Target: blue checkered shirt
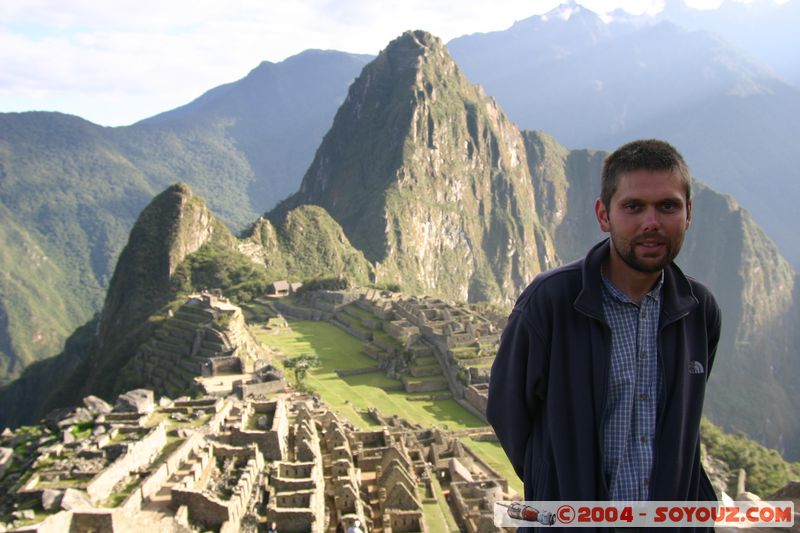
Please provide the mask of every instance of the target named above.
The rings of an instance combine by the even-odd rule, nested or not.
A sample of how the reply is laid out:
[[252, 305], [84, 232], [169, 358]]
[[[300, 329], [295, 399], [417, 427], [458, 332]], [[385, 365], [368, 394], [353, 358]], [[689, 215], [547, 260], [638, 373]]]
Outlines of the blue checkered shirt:
[[657, 408], [663, 380], [658, 362], [657, 341], [663, 274], [661, 280], [642, 300], [641, 305], [637, 305], [603, 275], [603, 310], [612, 334], [611, 359], [608, 388], [608, 395], [603, 425], [604, 445], [603, 466], [612, 501], [650, 500], [650, 479], [653, 463]]

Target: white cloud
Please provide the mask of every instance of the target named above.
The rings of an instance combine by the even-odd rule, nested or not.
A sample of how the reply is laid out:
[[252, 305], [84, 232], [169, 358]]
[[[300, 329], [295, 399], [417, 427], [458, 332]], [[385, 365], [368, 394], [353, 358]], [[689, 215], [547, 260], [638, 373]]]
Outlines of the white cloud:
[[[40, 108], [64, 110], [110, 126], [129, 123], [187, 102], [214, 86], [240, 78], [264, 60], [278, 61], [311, 47], [374, 54], [406, 29], [426, 29], [446, 41], [462, 34], [506, 29], [515, 21], [553, 9], [561, 0], [499, 0], [491, 3], [484, 0], [388, 0], [313, 0], [291, 1], [237, 0], [223, 3], [218, 0], [3, 0], [0, 4], [0, 111]], [[663, 0], [580, 0], [590, 9], [607, 12], [619, 5], [638, 13], [659, 8]]]

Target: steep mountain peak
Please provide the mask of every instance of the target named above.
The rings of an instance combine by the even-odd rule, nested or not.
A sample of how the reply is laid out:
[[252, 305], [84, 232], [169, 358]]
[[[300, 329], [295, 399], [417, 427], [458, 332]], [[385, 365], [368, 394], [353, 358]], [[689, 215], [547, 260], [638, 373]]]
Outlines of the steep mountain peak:
[[561, 4], [555, 8], [540, 16], [540, 19], [544, 22], [559, 20], [567, 22], [574, 17], [580, 18], [587, 17], [598, 17], [598, 15], [592, 11], [578, 4], [576, 0], [570, 0]]
[[210, 213], [203, 200], [193, 194], [189, 186], [183, 182], [171, 186], [155, 197], [139, 216], [130, 234], [129, 240], [121, 254], [111, 281], [101, 316], [98, 334], [100, 347], [107, 344], [111, 338], [126, 335], [128, 325], [142, 320], [164, 304], [170, 292], [171, 279], [176, 269], [188, 255], [196, 251], [217, 233], [223, 238], [230, 235], [223, 225]]
[[466, 79], [439, 38], [422, 31], [408, 31], [393, 41], [363, 71], [353, 84], [301, 185], [300, 191], [269, 216], [274, 221], [291, 208], [305, 204], [322, 205], [342, 227], [349, 240], [375, 265], [378, 282], [399, 283], [404, 289], [463, 300], [506, 301], [545, 264], [554, 262], [553, 250], [543, 232], [534, 237], [540, 228], [535, 210], [534, 193], [526, 161], [522, 136], [494, 101]]

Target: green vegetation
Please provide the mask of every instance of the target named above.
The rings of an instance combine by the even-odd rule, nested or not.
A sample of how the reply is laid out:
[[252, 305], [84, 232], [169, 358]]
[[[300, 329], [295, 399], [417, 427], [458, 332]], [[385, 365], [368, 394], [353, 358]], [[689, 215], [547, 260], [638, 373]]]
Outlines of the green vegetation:
[[317, 50], [278, 64], [264, 63], [246, 80], [226, 85], [224, 93], [129, 127], [105, 128], [73, 116], [42, 112], [0, 114], [0, 166], [3, 186], [0, 195], [0, 271], [0, 316], [8, 316], [8, 323], [0, 323], [0, 385], [19, 375], [27, 364], [58, 354], [71, 332], [99, 311], [115, 264], [136, 217], [156, 193], [174, 182], [185, 181], [210, 202], [210, 206], [233, 229], [240, 230], [279, 200], [295, 191], [348, 85], [369, 57]]
[[140, 484], [141, 480], [138, 476], [132, 476], [132, 477], [125, 486], [120, 491], [112, 493], [103, 504], [103, 507], [112, 508], [118, 507], [121, 504], [129, 497]]
[[[702, 442], [707, 453], [725, 462], [734, 474], [740, 469], [744, 469], [747, 475], [747, 490], [764, 497], [784, 486], [790, 481], [800, 480], [800, 463], [787, 463], [776, 450], [767, 448], [741, 434], [737, 435], [724, 434], [720, 429], [704, 418], [701, 425]], [[728, 492], [733, 496], [736, 492], [736, 475], [728, 482]]]
[[308, 387], [318, 393], [333, 410], [341, 414], [358, 427], [365, 428], [376, 424], [369, 419], [363, 417], [360, 411], [373, 407], [386, 416], [396, 415], [428, 427], [437, 426], [452, 430], [479, 427], [486, 425], [453, 400], [430, 400], [410, 401], [404, 391], [386, 391], [382, 387], [399, 385], [399, 381], [388, 378], [381, 372], [342, 377], [336, 375], [335, 370], [374, 367], [376, 362], [361, 351], [361, 342], [333, 325], [323, 322], [304, 321], [291, 324], [291, 330], [275, 335], [257, 333], [258, 339], [263, 343], [278, 349], [290, 357], [314, 352], [320, 360], [320, 367], [310, 371], [306, 378]]
[[[281, 351], [289, 358], [311, 353], [317, 354], [321, 365], [310, 372], [305, 381], [332, 409], [360, 428], [366, 429], [377, 424], [362, 412], [368, 408], [375, 408], [384, 416], [396, 415], [427, 428], [436, 426], [451, 430], [481, 427], [486, 425], [453, 400], [430, 400], [430, 393], [410, 394], [400, 391], [384, 390], [399, 383], [379, 371], [339, 378], [334, 371], [338, 369], [356, 369], [372, 367], [376, 363], [361, 351], [361, 342], [333, 325], [323, 322], [304, 321], [291, 323], [291, 329], [279, 334], [256, 333], [259, 340]], [[499, 444], [470, 439], [467, 444], [493, 468], [509, 480], [509, 486], [522, 495], [522, 483], [514, 472]], [[458, 531], [437, 481], [433, 480], [439, 504], [423, 504], [426, 520], [431, 531]]]
[[248, 302], [255, 297], [265, 293], [272, 280], [267, 270], [231, 247], [219, 242], [209, 242], [188, 257], [178, 268], [173, 277], [174, 283], [178, 286], [181, 293], [187, 293], [196, 290], [218, 288], [225, 288], [225, 295], [237, 304]]
[[500, 444], [496, 442], [479, 441], [474, 439], [470, 439], [467, 443], [469, 447], [484, 459], [493, 468], [509, 482], [509, 487], [514, 490], [520, 495], [524, 494], [522, 481], [516, 474], [508, 460]]
[[74, 425], [70, 430], [72, 434], [77, 440], [81, 440], [87, 437], [92, 433], [94, 426], [94, 420], [89, 420], [91, 421], [82, 422]]
[[292, 357], [283, 361], [283, 368], [292, 369], [295, 377], [295, 381], [300, 389], [303, 390], [304, 381], [307, 374], [310, 369], [318, 367], [322, 364], [317, 356], [309, 354], [303, 354], [298, 356]]
[[434, 490], [436, 502], [424, 502], [424, 497], [419, 497], [423, 504], [423, 511], [428, 531], [435, 532], [443, 532], [458, 533], [459, 529], [453, 517], [446, 500], [437, 477], [433, 475], [431, 482]]
[[[361, 252], [352, 246], [342, 228], [325, 209], [315, 205], [303, 205], [287, 212], [282, 211], [271, 214], [269, 219], [259, 219], [249, 231], [245, 242], [255, 243], [263, 249], [270, 273], [277, 279], [290, 277], [310, 281], [315, 280], [307, 290], [320, 289], [339, 289], [357, 285], [362, 286], [367, 284], [373, 276], [373, 268]], [[330, 273], [338, 273], [334, 278]]]

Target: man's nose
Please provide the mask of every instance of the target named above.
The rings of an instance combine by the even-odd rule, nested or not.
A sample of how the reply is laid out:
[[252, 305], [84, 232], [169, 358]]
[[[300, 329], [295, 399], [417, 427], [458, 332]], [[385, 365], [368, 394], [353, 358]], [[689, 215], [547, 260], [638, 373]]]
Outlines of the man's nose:
[[660, 221], [657, 210], [654, 206], [650, 206], [645, 209], [642, 214], [642, 229], [645, 231], [650, 231], [660, 229]]

